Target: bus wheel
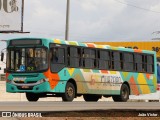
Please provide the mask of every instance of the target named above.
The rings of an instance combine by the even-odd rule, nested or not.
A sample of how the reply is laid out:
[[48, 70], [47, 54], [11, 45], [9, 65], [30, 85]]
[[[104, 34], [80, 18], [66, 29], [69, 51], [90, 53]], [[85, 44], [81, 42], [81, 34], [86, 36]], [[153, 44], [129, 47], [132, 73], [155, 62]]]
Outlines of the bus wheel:
[[129, 89], [127, 85], [125, 84], [124, 83], [121, 87], [120, 95], [113, 95], [112, 97], [115, 102], [126, 102], [129, 98]]
[[75, 97], [75, 86], [70, 82], [68, 82], [65, 89], [65, 92], [62, 96], [62, 100], [65, 101], [73, 101], [73, 100]]
[[84, 100], [87, 102], [97, 102], [101, 96], [97, 95], [90, 95], [84, 94], [86, 95], [83, 95]]
[[28, 101], [33, 102], [34, 102], [38, 101], [39, 97], [39, 95], [35, 93], [26, 93], [26, 97]]

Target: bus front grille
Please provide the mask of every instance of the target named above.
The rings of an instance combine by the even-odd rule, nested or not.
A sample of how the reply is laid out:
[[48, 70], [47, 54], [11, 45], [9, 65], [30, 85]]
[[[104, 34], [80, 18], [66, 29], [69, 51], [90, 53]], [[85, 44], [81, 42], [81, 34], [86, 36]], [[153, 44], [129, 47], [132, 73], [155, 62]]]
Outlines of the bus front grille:
[[16, 87], [20, 90], [32, 90], [33, 88], [33, 86], [30, 86], [26, 88], [22, 86], [18, 86]]
[[[26, 82], [22, 81], [14, 81], [15, 83], [20, 84], [24, 84]], [[36, 83], [38, 81], [27, 81], [26, 84], [29, 83], [27, 84], [32, 83]]]

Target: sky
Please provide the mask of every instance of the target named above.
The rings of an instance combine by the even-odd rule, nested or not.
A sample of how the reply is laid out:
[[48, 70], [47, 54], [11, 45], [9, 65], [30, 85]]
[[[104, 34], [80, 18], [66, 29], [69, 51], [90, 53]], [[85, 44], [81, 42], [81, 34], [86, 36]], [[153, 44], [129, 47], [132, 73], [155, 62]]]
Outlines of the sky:
[[[90, 42], [95, 41], [93, 42], [99, 41], [97, 42], [104, 41], [108, 42], [115, 41], [147, 41], [153, 38], [157, 37], [158, 34], [151, 34], [156, 31], [160, 31], [160, 0], [70, 0], [70, 12], [69, 35], [69, 40], [73, 41], [84, 42]], [[0, 39], [8, 39], [20, 37], [39, 37], [52, 38], [65, 39], [65, 32], [66, 10], [66, 6], [67, 0], [25, 0], [24, 19], [24, 32], [30, 32], [30, 34], [0, 34]], [[1, 43], [1, 49], [5, 47], [4, 43]]]

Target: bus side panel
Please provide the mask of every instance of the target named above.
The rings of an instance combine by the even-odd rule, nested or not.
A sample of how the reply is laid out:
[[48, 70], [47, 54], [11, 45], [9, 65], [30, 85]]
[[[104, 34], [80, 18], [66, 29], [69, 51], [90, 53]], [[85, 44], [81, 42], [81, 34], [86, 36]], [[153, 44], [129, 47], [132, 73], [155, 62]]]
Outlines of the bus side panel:
[[122, 83], [126, 82], [124, 81], [128, 82], [131, 90], [131, 94], [136, 94], [134, 95], [141, 94], [147, 94], [156, 92], [156, 76], [153, 74], [135, 73], [131, 72], [127, 72], [109, 71], [96, 70], [86, 69], [81, 69], [81, 71], [75, 69], [75, 72], [73, 72], [74, 70], [72, 69], [72, 73], [74, 73], [74, 74], [70, 75], [76, 80], [78, 93], [80, 93], [87, 94], [85, 93], [94, 94], [120, 94], [120, 90]]
[[[119, 72], [112, 71], [108, 72], [107, 70], [103, 71], [99, 70], [85, 69], [75, 69], [75, 70], [71, 76], [76, 80], [77, 86], [77, 92], [80, 94], [120, 94], [121, 80]], [[116, 80], [117, 78], [117, 82]]]
[[[113, 83], [115, 82], [117, 82], [112, 79], [117, 78], [118, 80], [122, 80], [118, 77], [120, 77], [120, 72], [110, 71], [109, 74], [106, 73], [107, 71], [105, 73], [99, 70], [84, 69], [72, 68], [65, 68], [58, 73], [51, 73], [49, 70], [46, 74], [45, 72], [45, 76], [49, 78], [50, 88], [50, 92], [62, 93], [65, 92], [65, 88], [68, 81], [68, 80], [72, 79], [75, 80], [77, 87], [77, 93], [80, 94], [120, 94], [120, 92], [121, 82]], [[115, 78], [110, 78], [113, 77]]]
[[126, 81], [129, 83], [130, 87], [130, 94], [136, 95], [143, 94], [147, 94], [156, 92], [156, 76], [153, 74], [136, 73], [123, 72], [122, 71], [122, 75], [125, 82]]
[[57, 92], [61, 93], [65, 92], [65, 88], [67, 81], [71, 79], [75, 80], [77, 87], [77, 93], [80, 94], [118, 94], [116, 95], [120, 94], [120, 90], [122, 83], [126, 82], [124, 81], [128, 82], [130, 89], [130, 93], [135, 95], [142, 94], [146, 94], [155, 92], [156, 88], [156, 76], [153, 74], [148, 74], [133, 72], [121, 72], [115, 71], [99, 70], [87, 69], [69, 68], [65, 68], [58, 73], [52, 73], [49, 71], [45, 73], [45, 75], [48, 79], [49, 77], [50, 88], [51, 92]]

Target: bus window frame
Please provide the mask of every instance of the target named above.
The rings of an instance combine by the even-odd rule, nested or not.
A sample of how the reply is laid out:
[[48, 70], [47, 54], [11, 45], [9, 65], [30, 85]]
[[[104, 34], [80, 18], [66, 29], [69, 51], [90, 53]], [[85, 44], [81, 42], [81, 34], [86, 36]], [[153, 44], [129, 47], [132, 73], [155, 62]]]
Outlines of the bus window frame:
[[[85, 47], [83, 48], [81, 54], [82, 52], [82, 65], [84, 69], [98, 69], [97, 64], [97, 50], [94, 48], [89, 47]], [[86, 49], [90, 50], [94, 50], [95, 54], [95, 58], [90, 57], [90, 53], [89, 55], [89, 58], [85, 56], [83, 56], [84, 52], [84, 50], [88, 50]], [[84, 59], [85, 61], [85, 59], [94, 60], [94, 64], [93, 62], [94, 66], [92, 67], [85, 67], [84, 61], [85, 63]]]
[[[123, 67], [123, 69], [124, 71], [132, 71], [135, 72], [135, 60], [134, 60], [135, 58], [134, 58], [134, 52], [123, 52], [123, 61], [124, 61], [124, 64], [128, 63], [127, 64], [131, 64], [132, 63], [133, 66], [133, 70], [125, 70], [125, 67]], [[133, 59], [132, 61], [125, 60], [126, 58], [125, 58], [125, 54], [129, 54], [132, 55]], [[125, 66], [125, 65], [124, 66]]]
[[[65, 62], [64, 66], [61, 70], [65, 67], [72, 68], [86, 69], [101, 70], [116, 71], [125, 72], [129, 72], [146, 73], [153, 74], [155, 70], [154, 64], [152, 64], [153, 68], [153, 71], [152, 72], [142, 71], [137, 71], [136, 68], [135, 63], [136, 65], [135, 59], [135, 55], [138, 54], [147, 56], [148, 55], [152, 56], [153, 60], [154, 63], [154, 54], [146, 53], [141, 53], [129, 51], [117, 50], [99, 48], [85, 47], [83, 46], [69, 45], [54, 43], [50, 43], [51, 48], [50, 46], [49, 51], [55, 44], [59, 45], [60, 48], [65, 48]], [[120, 59], [120, 60], [117, 61], [121, 63], [120, 64], [121, 69], [120, 70], [114, 69], [112, 69], [109, 65], [109, 68], [107, 69], [100, 69], [98, 63], [98, 62], [100, 59], [98, 57], [98, 52], [101, 51], [105, 51], [109, 52], [109, 54], [110, 58], [109, 58], [108, 62], [110, 62], [110, 64], [112, 64], [111, 62], [113, 62], [118, 60], [114, 60], [111, 58], [111, 54], [113, 51], [113, 53], [115, 52], [119, 53]], [[81, 52], [79, 59], [80, 57], [80, 63], [82, 63], [78, 66], [80, 67], [74, 67], [69, 65], [68, 62], [69, 61], [68, 56], [68, 50], [71, 46], [72, 47], [80, 49], [80, 54]], [[94, 50], [96, 55], [95, 56], [95, 64], [96, 64], [95, 68], [87, 67], [86, 68], [83, 64], [83, 60], [86, 58], [83, 58], [83, 53], [84, 49]], [[124, 60], [123, 56], [124, 58], [124, 53], [128, 53], [133, 55], [133, 60], [132, 65], [133, 63], [133, 68], [132, 72], [131, 70], [124, 70]], [[121, 58], [121, 56], [122, 57], [122, 61]], [[89, 58], [92, 59], [94, 58]], [[141, 64], [143, 64], [142, 62]], [[55, 73], [54, 71], [53, 73]]]
[[[72, 68], [83, 68], [82, 63], [82, 51], [83, 47], [79, 46], [69, 45], [67, 45], [67, 56], [66, 54], [67, 58], [67, 61], [66, 59], [67, 63], [67, 67]], [[80, 67], [75, 67], [70, 65], [69, 63], [70, 59], [71, 56], [68, 55], [68, 51], [69, 53], [68, 49], [72, 48], [70, 47], [75, 48], [76, 48], [80, 50], [80, 54], [79, 57], [75, 57], [75, 58], [79, 58], [80, 59], [79, 63], [80, 61], [79, 66]]]
[[[60, 72], [63, 68], [67, 67], [67, 45], [63, 44], [54, 43], [50, 43], [49, 46], [49, 64], [51, 72], [52, 73], [56, 73]], [[59, 69], [56, 71], [52, 71], [52, 67], [51, 63], [52, 65], [51, 61], [51, 57], [52, 55], [50, 54], [53, 54], [51, 50], [52, 49], [54, 48], [57, 48], [64, 49], [64, 63], [59, 63], [55, 65], [59, 65], [58, 64], [62, 65], [61, 69]]]
[[[97, 49], [97, 68], [100, 70], [111, 70], [111, 59], [110, 54], [111, 50], [107, 49]], [[107, 61], [108, 63], [108, 69], [103, 69], [99, 67], [99, 60]], [[108, 54], [109, 58], [110, 59], [100, 59], [100, 54], [101, 51], [106, 52], [108, 52], [109, 56]], [[98, 55], [99, 54], [99, 57]], [[98, 53], [98, 52], [99, 52], [99, 53]]]

